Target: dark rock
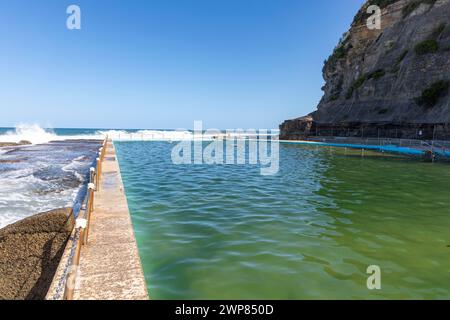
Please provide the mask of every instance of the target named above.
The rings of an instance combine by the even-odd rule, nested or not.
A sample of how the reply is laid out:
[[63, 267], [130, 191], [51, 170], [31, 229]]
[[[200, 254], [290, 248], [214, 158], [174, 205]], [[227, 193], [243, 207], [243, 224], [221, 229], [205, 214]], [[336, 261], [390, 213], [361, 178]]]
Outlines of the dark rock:
[[0, 299], [7, 300], [29, 300], [44, 299], [50, 286], [66, 245], [74, 226], [74, 220], [71, 208], [65, 208], [44, 213], [28, 218], [6, 227], [0, 231]]
[[0, 147], [11, 147], [25, 145], [31, 145], [31, 142], [23, 140], [21, 140], [21, 141], [17, 143], [11, 142], [0, 142]]
[[7, 164], [19, 163], [23, 161], [24, 160], [18, 159], [14, 159], [4, 160], [0, 159], [0, 163], [9, 163]]

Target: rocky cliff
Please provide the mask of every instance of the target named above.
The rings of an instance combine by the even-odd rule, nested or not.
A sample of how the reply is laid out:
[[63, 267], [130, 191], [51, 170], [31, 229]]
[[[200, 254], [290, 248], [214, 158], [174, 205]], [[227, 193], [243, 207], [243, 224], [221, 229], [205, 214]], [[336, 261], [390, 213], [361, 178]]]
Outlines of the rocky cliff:
[[[450, 0], [368, 0], [356, 15], [350, 29], [342, 38], [332, 54], [325, 63], [323, 73], [326, 83], [323, 88], [324, 94], [316, 111], [305, 117], [286, 121], [281, 126], [281, 139], [299, 139], [311, 135], [380, 136], [392, 136], [394, 131], [397, 138], [432, 138], [439, 134], [444, 139], [450, 139], [450, 93]], [[367, 7], [376, 4], [382, 9], [381, 30], [370, 30], [367, 26]]]

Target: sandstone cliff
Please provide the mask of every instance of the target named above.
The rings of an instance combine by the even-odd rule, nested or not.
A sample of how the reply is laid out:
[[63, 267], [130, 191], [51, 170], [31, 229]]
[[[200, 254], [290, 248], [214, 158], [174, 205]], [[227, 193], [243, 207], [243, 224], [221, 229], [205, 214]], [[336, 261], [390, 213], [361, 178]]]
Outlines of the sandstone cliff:
[[[450, 0], [368, 0], [357, 14], [351, 28], [342, 38], [333, 53], [326, 61], [323, 70], [323, 75], [326, 82], [323, 96], [316, 111], [305, 117], [287, 121], [281, 125], [281, 139], [297, 139], [310, 135], [348, 135], [352, 136], [367, 135], [380, 135], [380, 127], [383, 135], [392, 135], [394, 127], [398, 138], [431, 138], [440, 133], [443, 139], [450, 139], [449, 125], [450, 121]], [[367, 9], [372, 3], [382, 7], [381, 30], [370, 30], [366, 24], [368, 16]], [[366, 127], [365, 134], [361, 132], [360, 127]], [[326, 132], [321, 132], [324, 127]]]

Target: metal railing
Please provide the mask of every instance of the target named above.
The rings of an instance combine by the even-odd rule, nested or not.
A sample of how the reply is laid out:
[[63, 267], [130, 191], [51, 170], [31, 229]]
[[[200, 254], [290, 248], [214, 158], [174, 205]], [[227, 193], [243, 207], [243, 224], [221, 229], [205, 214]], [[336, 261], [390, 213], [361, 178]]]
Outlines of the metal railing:
[[444, 153], [450, 151], [450, 141], [438, 140], [424, 140], [408, 139], [386, 138], [366, 138], [344, 137], [332, 137], [312, 136], [305, 139], [309, 141], [314, 141], [326, 143], [343, 143], [360, 145], [386, 146], [391, 145], [399, 147], [406, 147], [420, 149], [426, 151], [443, 151]]
[[403, 154], [416, 157], [421, 155], [424, 160], [438, 161], [436, 160], [450, 162], [450, 141], [446, 140], [425, 140], [389, 138], [368, 138], [348, 137], [326, 136], [312, 136], [302, 139], [305, 141], [317, 142], [321, 143], [346, 146], [353, 145], [354, 148], [361, 149], [372, 149], [379, 148], [381, 152], [399, 152]]
[[[81, 254], [83, 246], [87, 245], [89, 236], [90, 226], [92, 215], [94, 211], [94, 207], [95, 193], [99, 191], [100, 187], [102, 170], [102, 165], [106, 152], [108, 140], [107, 136], [98, 152], [98, 156], [96, 160], [96, 167], [91, 167], [89, 177], [88, 192], [83, 205], [83, 210], [84, 214], [82, 216], [81, 211], [76, 220], [76, 224], [72, 233], [72, 242], [68, 259], [58, 286], [61, 287], [56, 289], [57, 295], [61, 295], [62, 287], [64, 287], [62, 298], [64, 300], [73, 300]], [[53, 299], [58, 300], [62, 296], [57, 296]]]

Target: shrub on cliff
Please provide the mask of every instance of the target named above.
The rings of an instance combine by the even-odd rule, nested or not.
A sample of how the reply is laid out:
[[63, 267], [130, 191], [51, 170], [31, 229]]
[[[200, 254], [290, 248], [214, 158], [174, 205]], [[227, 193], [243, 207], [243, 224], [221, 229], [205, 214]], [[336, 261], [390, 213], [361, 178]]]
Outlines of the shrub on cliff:
[[362, 75], [354, 82], [353, 87], [356, 89], [362, 86], [367, 79], [368, 78], [367, 75], [364, 74]]
[[340, 96], [340, 94], [338, 93], [334, 93], [336, 94], [331, 95], [328, 100], [328, 102], [332, 102], [338, 100]]
[[335, 69], [336, 66], [339, 60], [344, 58], [350, 48], [346, 46], [348, 41], [348, 38], [347, 41], [343, 43], [342, 43], [334, 50], [332, 55], [323, 63], [326, 65], [327, 65], [333, 69]]
[[423, 91], [421, 96], [416, 99], [416, 102], [420, 105], [422, 105], [428, 108], [430, 108], [436, 105], [440, 98], [441, 98], [447, 95], [450, 86], [450, 82], [448, 81], [441, 80], [434, 83], [429, 87]]
[[378, 114], [381, 115], [387, 114], [389, 111], [389, 109], [387, 108], [383, 108], [379, 110], [378, 109]]
[[350, 99], [353, 95], [354, 91], [359, 88], [368, 80], [373, 79], [377, 80], [385, 76], [386, 72], [382, 69], [379, 69], [375, 71], [368, 74], [364, 74], [359, 77], [352, 85], [348, 90], [346, 94], [346, 99]]
[[352, 85], [348, 90], [345, 97], [346, 99], [350, 99], [353, 95], [354, 89]]
[[435, 53], [438, 51], [439, 47], [438, 43], [433, 39], [427, 39], [429, 40], [425, 40], [417, 44], [414, 49], [416, 54], [419, 55], [423, 55], [431, 53]]
[[350, 99], [353, 95], [353, 92], [364, 84], [364, 83], [368, 78], [369, 77], [365, 74], [363, 74], [356, 80], [348, 90], [346, 94], [346, 99]]
[[381, 78], [387, 73], [382, 69], [378, 69], [380, 70], [377, 70], [369, 74], [367, 78], [370, 79], [374, 79], [376, 80]]
[[408, 49], [405, 49], [397, 59], [395, 65], [388, 71], [392, 73], [396, 73], [400, 70], [400, 66], [403, 61], [406, 57], [408, 55], [409, 51]]
[[409, 50], [405, 49], [402, 53], [397, 59], [396, 64], [399, 65], [405, 58], [409, 52]]

